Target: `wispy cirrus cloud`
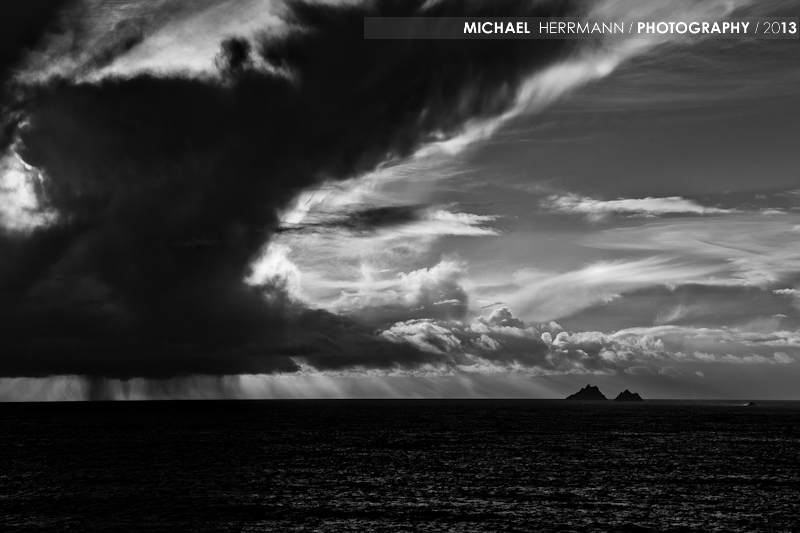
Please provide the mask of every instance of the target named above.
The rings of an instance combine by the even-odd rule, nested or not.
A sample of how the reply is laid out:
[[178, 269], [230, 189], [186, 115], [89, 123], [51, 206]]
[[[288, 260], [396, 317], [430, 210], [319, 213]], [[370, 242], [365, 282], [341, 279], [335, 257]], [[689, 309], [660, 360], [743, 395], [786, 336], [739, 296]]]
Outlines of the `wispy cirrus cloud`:
[[[469, 299], [458, 284], [465, 272], [465, 264], [457, 258], [442, 258], [436, 244], [444, 238], [500, 236], [500, 231], [493, 226], [500, 216], [460, 212], [458, 204], [430, 205], [423, 203], [397, 203], [424, 199], [425, 183], [418, 183], [418, 172], [436, 173], [437, 169], [409, 163], [389, 166], [341, 183], [329, 182], [302, 193], [280, 216], [280, 229], [253, 264], [247, 282], [253, 286], [273, 278], [287, 287], [295, 298], [312, 306], [363, 318], [370, 323], [424, 316], [429, 313], [436, 317], [461, 315]], [[404, 194], [387, 195], [385, 191], [400, 186], [408, 191]], [[427, 287], [431, 297], [422, 297], [421, 286]], [[413, 188], [404, 187], [410, 179], [414, 184]]]
[[655, 319], [655, 324], [669, 324], [681, 320], [683, 320], [712, 312], [712, 309], [707, 304], [702, 304], [688, 305], [680, 304], [663, 311], [658, 314]]
[[[623, 64], [631, 59], [645, 54], [662, 45], [686, 40], [683, 36], [664, 34], [631, 37], [625, 34], [618, 34], [579, 49], [577, 53], [544, 69], [527, 79], [517, 92], [514, 105], [504, 113], [490, 119], [477, 118], [465, 124], [456, 135], [442, 135], [441, 139], [428, 144], [417, 151], [417, 158], [443, 153], [450, 155], [457, 154], [475, 143], [489, 139], [500, 129], [517, 117], [537, 112], [580, 87], [609, 76]], [[718, 20], [730, 15], [738, 8], [751, 4], [753, 0], [713, 0], [702, 3], [692, 1], [664, 2], [653, 0], [605, 0], [588, 4], [586, 15], [588, 19], [600, 21], [659, 20], [674, 18], [689, 18], [700, 21]]]
[[575, 194], [551, 195], [541, 203], [543, 208], [556, 213], [581, 215], [592, 221], [600, 221], [613, 214], [628, 216], [653, 217], [672, 214], [710, 215], [715, 214], [728, 214], [738, 212], [735, 210], [704, 206], [694, 201], [677, 196], [669, 197], [649, 197], [633, 199], [601, 200]]
[[[396, 293], [403, 280], [413, 280], [423, 272], [439, 273], [460, 271], [459, 261], [442, 259], [435, 249], [436, 242], [446, 237], [492, 237], [501, 233], [490, 225], [498, 217], [450, 211], [440, 206], [407, 206], [372, 208], [361, 210], [350, 207], [324, 213], [312, 211], [303, 217], [303, 221], [289, 225], [272, 240], [253, 264], [247, 282], [255, 285], [274, 278], [285, 279], [289, 286], [296, 287], [295, 294], [314, 306], [350, 312], [376, 305], [383, 306], [388, 301], [399, 303], [403, 298]], [[409, 309], [454, 299], [447, 290], [429, 301], [408, 300]], [[420, 262], [428, 262], [429, 255], [436, 259], [420, 269]], [[466, 297], [458, 296], [459, 301], [466, 302]]]
[[[475, 302], [480, 298], [507, 302], [524, 320], [543, 321], [564, 318], [588, 307], [610, 301], [630, 292], [650, 287], [673, 287], [690, 285], [713, 287], [736, 287], [771, 290], [780, 283], [794, 280], [800, 270], [800, 249], [793, 229], [798, 216], [790, 214], [777, 218], [738, 214], [734, 217], [722, 217], [711, 219], [686, 219], [605, 230], [587, 234], [577, 241], [585, 247], [626, 251], [636, 255], [627, 259], [591, 261], [573, 268], [560, 271], [526, 267], [503, 276], [485, 273], [474, 284]], [[669, 323], [710, 312], [710, 302], [700, 300], [675, 303], [656, 317], [656, 323]], [[793, 296], [795, 289], [776, 289], [775, 295]], [[650, 257], [639, 258], [642, 253]]]
[[700, 265], [717, 272], [713, 278], [709, 277], [703, 283], [746, 285], [768, 288], [800, 272], [800, 248], [795, 227], [800, 219], [795, 213], [779, 217], [766, 217], [755, 215], [748, 215], [710, 220], [684, 220], [668, 222], [659, 222], [633, 227], [604, 230], [588, 235], [580, 240], [580, 244], [590, 247], [643, 252], [652, 252]]
[[486, 277], [475, 282], [475, 291], [480, 296], [496, 298], [508, 304], [527, 320], [544, 321], [561, 318], [602, 301], [609, 301], [626, 292], [650, 286], [696, 283], [712, 280], [719, 270], [717, 265], [677, 260], [664, 255], [635, 260], [599, 261], [565, 272], [556, 272], [530, 268], [521, 269], [504, 278]]

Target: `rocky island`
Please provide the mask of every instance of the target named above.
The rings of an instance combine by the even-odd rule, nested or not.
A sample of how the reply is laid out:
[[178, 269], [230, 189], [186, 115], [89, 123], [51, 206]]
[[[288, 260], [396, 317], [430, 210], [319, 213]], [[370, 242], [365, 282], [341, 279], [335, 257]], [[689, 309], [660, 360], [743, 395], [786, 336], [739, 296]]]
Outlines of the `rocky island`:
[[632, 393], [627, 389], [620, 393], [615, 399], [615, 401], [644, 401], [638, 393]]
[[580, 400], [589, 401], [608, 400], [600, 391], [598, 387], [587, 384], [585, 388], [580, 389], [578, 392], [571, 395], [566, 398], [568, 400]]

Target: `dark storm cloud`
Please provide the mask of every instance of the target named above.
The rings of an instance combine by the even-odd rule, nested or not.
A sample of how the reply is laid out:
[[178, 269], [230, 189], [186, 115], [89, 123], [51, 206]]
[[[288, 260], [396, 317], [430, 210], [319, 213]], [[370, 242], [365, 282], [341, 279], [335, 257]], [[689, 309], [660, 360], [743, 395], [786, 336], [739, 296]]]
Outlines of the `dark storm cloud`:
[[[58, 223], [26, 234], [8, 233], [0, 237], [0, 311], [0, 376], [72, 374], [118, 378], [291, 371], [297, 368], [293, 356], [319, 367], [412, 365], [428, 360], [428, 354], [378, 338], [369, 329], [329, 313], [308, 310], [290, 300], [278, 282], [251, 288], [242, 282], [253, 259], [278, 226], [277, 210], [286, 207], [299, 192], [324, 180], [340, 180], [371, 170], [390, 158], [407, 156], [428, 140], [455, 132], [467, 119], [494, 116], [512, 105], [517, 86], [528, 74], [568, 53], [565, 42], [525, 40], [463, 41], [363, 41], [364, 15], [406, 16], [418, 13], [423, 2], [381, 0], [362, 7], [291, 4], [290, 21], [304, 29], [279, 40], [265, 36], [263, 42], [225, 41], [219, 61], [223, 81], [147, 74], [84, 84], [65, 78], [28, 88], [15, 104], [24, 110], [15, 133], [17, 153], [46, 176], [37, 191], [42, 204], [58, 213]], [[567, 2], [536, 3], [510, 2], [439, 4], [425, 11], [430, 15], [566, 15]], [[357, 216], [350, 222], [367, 228], [412, 214], [379, 210]], [[141, 36], [133, 25], [106, 48], [114, 53], [136, 44]], [[252, 66], [256, 55], [292, 73], [292, 79], [259, 71]], [[96, 65], [107, 64], [109, 57], [101, 56]]]
[[27, 52], [37, 44], [43, 35], [57, 26], [60, 11], [74, 1], [68, 0], [4, 0], [0, 9], [0, 83], [5, 83], [24, 57]]

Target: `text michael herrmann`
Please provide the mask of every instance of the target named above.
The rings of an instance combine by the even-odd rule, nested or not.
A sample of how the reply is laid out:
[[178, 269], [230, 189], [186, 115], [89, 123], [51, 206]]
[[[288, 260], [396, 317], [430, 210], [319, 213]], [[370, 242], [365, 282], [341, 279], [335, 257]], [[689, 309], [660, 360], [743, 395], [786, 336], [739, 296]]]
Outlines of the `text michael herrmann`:
[[[590, 23], [556, 21], [539, 24], [539, 33], [584, 34], [615, 33], [624, 33], [624, 24], [618, 23]], [[464, 34], [490, 34], [494, 33], [515, 34], [531, 34], [527, 22], [464, 22]]]

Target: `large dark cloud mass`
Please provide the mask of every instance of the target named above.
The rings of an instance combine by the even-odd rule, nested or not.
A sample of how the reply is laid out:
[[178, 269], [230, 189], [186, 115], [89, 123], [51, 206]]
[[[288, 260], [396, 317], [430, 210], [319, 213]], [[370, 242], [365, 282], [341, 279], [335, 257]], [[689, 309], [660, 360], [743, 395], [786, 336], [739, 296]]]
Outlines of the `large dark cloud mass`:
[[[381, 338], [355, 322], [293, 304], [279, 285], [251, 287], [242, 282], [254, 257], [279, 227], [276, 213], [302, 190], [326, 180], [344, 179], [372, 169], [389, 158], [406, 156], [435, 136], [452, 133], [468, 119], [496, 115], [510, 106], [522, 79], [568, 52], [566, 42], [549, 40], [437, 41], [365, 41], [362, 37], [364, 15], [407, 16], [420, 13], [422, 0], [379, 1], [356, 7], [292, 4], [289, 16], [302, 31], [249, 43], [234, 39], [222, 44], [219, 78], [145, 74], [90, 83], [63, 78], [16, 90], [14, 106], [25, 111], [10, 126], [19, 157], [42, 172], [40, 203], [59, 214], [56, 224], [29, 232], [0, 234], [0, 376], [75, 374], [121, 378], [292, 371], [299, 356], [321, 369], [357, 364], [382, 367], [423, 362], [431, 355]], [[440, 3], [426, 11], [429, 16], [478, 15], [562, 16], [568, 14], [567, 2], [539, 3], [514, 1]], [[0, 76], [4, 76], [37, 40], [27, 33], [3, 53]], [[259, 58], [292, 75], [277, 75], [256, 67]], [[51, 12], [46, 13], [29, 27], [45, 32]]]

